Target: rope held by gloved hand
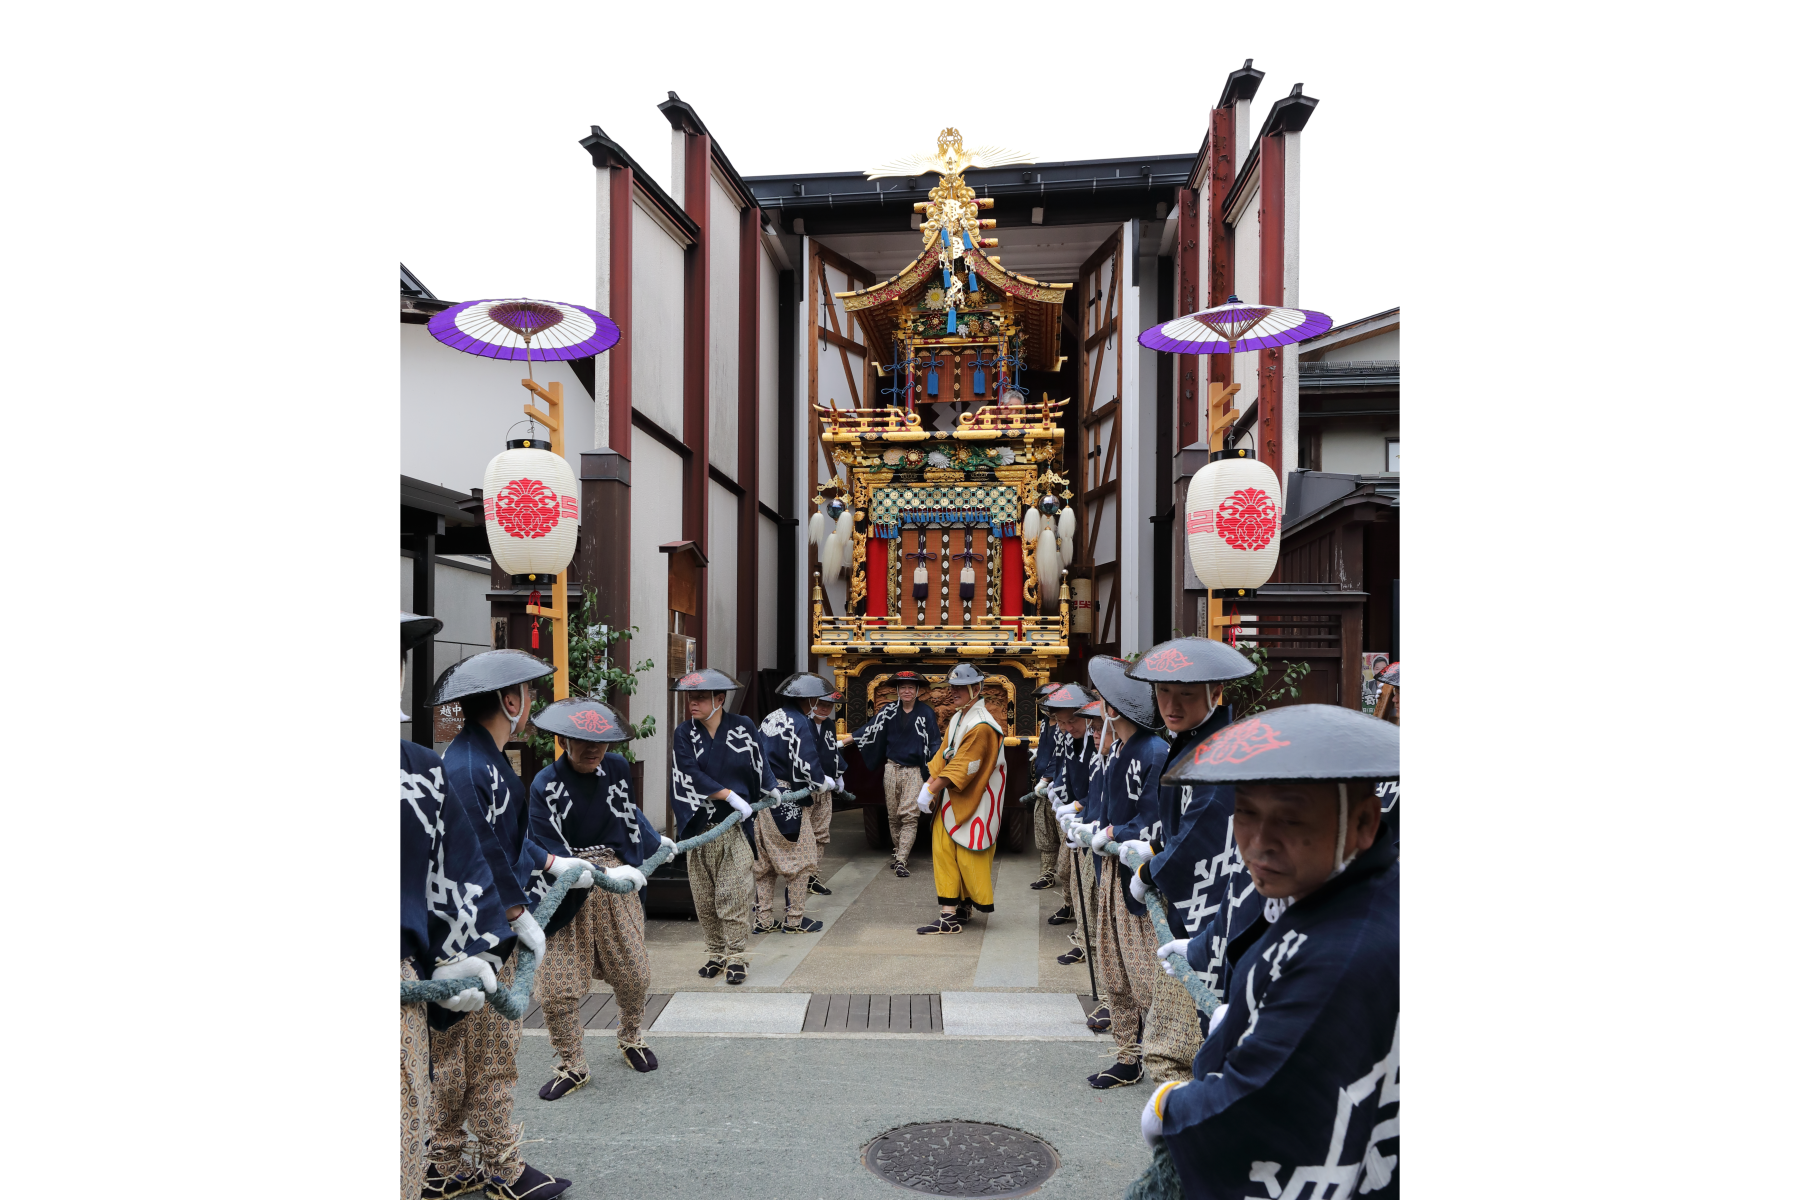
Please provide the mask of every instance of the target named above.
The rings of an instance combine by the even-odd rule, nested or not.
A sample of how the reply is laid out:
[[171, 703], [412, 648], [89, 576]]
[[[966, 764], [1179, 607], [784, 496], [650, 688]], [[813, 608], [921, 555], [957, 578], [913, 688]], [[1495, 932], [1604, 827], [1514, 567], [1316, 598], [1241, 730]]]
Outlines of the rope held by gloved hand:
[[[1209, 1017], [1221, 1001], [1221, 997], [1200, 979], [1184, 956], [1172, 956], [1166, 961], [1175, 964], [1175, 977], [1192, 995], [1200, 1012]], [[1146, 893], [1145, 905], [1152, 920], [1159, 946], [1174, 940], [1161, 894], [1153, 888]], [[1119, 841], [1108, 841], [1104, 846], [1097, 845], [1093, 848], [1098, 852], [1112, 855], [1134, 871], [1146, 861], [1136, 850], [1122, 850]]]
[[[487, 1002], [510, 1019], [521, 1019], [527, 1011], [538, 962], [536, 953], [521, 946], [517, 952], [515, 979], [511, 988], [501, 988], [487, 996]], [[638, 868], [648, 876], [677, 853], [684, 853], [714, 840], [743, 820], [742, 814], [735, 811], [717, 825], [692, 838], [661, 847]], [[401, 983], [401, 1003], [425, 1003], [446, 1000], [471, 986], [469, 979], [407, 980]], [[567, 871], [550, 888], [532, 913], [540, 926], [546, 928], [570, 890], [587, 871], [579, 868]], [[597, 868], [592, 868], [593, 885], [618, 895], [636, 890], [629, 881], [612, 879]], [[783, 802], [803, 798], [810, 793], [804, 789], [766, 798], [751, 805], [753, 813]]]

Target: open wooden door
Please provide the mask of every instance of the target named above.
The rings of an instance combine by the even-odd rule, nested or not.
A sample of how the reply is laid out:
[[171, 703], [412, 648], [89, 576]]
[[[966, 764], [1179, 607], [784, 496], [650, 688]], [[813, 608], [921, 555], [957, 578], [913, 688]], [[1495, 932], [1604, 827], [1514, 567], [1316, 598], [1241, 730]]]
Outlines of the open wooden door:
[[1121, 231], [1115, 231], [1083, 264], [1077, 282], [1080, 369], [1078, 379], [1080, 446], [1069, 466], [1076, 484], [1078, 526], [1076, 556], [1077, 570], [1085, 568], [1093, 579], [1094, 630], [1090, 647], [1094, 653], [1119, 654], [1121, 587], [1120, 487], [1121, 439], [1120, 401], [1125, 386], [1123, 313], [1126, 265]]

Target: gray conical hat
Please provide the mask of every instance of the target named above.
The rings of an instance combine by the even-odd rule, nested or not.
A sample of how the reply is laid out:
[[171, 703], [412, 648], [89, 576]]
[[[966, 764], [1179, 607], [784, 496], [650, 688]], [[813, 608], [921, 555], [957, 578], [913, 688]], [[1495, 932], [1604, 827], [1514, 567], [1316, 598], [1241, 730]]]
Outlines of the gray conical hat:
[[1090, 660], [1088, 673], [1093, 687], [1105, 702], [1142, 729], [1154, 729], [1162, 723], [1155, 701], [1153, 685], [1132, 677], [1127, 673], [1129, 665], [1122, 659], [1109, 656], [1096, 656]]
[[1391, 780], [1399, 778], [1399, 727], [1351, 709], [1333, 705], [1308, 704], [1278, 707], [1232, 723], [1166, 763], [1162, 776], [1164, 784], [1187, 783], [1219, 784], [1282, 781]]
[[1164, 642], [1154, 647], [1130, 667], [1129, 673], [1132, 678], [1157, 683], [1203, 683], [1228, 681], [1253, 674], [1256, 668], [1252, 662], [1238, 651], [1222, 642], [1196, 637], [1183, 637]]
[[594, 742], [622, 742], [628, 739], [623, 718], [609, 706], [595, 699], [571, 697], [548, 705], [531, 718], [531, 724], [541, 731], [564, 737]]
[[554, 673], [555, 667], [523, 651], [514, 649], [485, 651], [447, 667], [437, 678], [429, 704], [436, 706], [468, 696], [509, 687], [534, 680]]
[[712, 668], [701, 668], [682, 676], [673, 684], [671, 690], [679, 692], [726, 692], [739, 689], [741, 685], [729, 676]]

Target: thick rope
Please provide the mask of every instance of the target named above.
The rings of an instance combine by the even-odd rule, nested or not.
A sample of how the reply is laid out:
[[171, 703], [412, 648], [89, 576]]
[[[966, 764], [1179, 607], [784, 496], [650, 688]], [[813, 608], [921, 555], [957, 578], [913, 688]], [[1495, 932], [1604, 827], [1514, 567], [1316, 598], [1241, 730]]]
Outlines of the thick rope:
[[[487, 994], [487, 1003], [512, 1020], [522, 1019], [528, 1009], [538, 961], [536, 953], [521, 945], [517, 953], [514, 985]], [[568, 893], [584, 875], [593, 874], [593, 885], [619, 895], [637, 890], [628, 879], [613, 879], [585, 863], [583, 868], [571, 869], [553, 884], [532, 913], [541, 928], [549, 924]], [[468, 978], [401, 981], [401, 1003], [441, 1002], [471, 987], [480, 987], [479, 981]], [[676, 854], [684, 853], [712, 841], [743, 820], [743, 814], [734, 810], [728, 817], [710, 829], [690, 839], [662, 846], [638, 868], [647, 877]], [[768, 797], [751, 805], [753, 814], [781, 802], [801, 799], [811, 793], [805, 789]]]
[[[1175, 978], [1189, 991], [1201, 1013], [1209, 1017], [1221, 1002], [1221, 998], [1198, 977], [1184, 956], [1172, 956], [1159, 962], [1167, 962], [1176, 964]], [[1159, 946], [1175, 940], [1169, 924], [1163, 898], [1157, 889], [1150, 887], [1146, 893], [1145, 904], [1151, 918]], [[1147, 861], [1135, 850], [1121, 850], [1121, 843], [1109, 841], [1103, 845], [1092, 846], [1096, 852], [1112, 855], [1133, 871]]]

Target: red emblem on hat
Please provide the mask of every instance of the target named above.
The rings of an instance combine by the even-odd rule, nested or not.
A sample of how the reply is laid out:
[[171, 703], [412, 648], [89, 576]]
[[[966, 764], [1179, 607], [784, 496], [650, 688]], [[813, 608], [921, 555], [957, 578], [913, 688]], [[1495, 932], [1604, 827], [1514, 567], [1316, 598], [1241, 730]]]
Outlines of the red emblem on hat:
[[1246, 721], [1228, 726], [1204, 742], [1195, 751], [1194, 765], [1240, 764], [1265, 752], [1290, 745], [1289, 741], [1279, 740], [1279, 732], [1260, 718], [1252, 718]]
[[691, 673], [684, 676], [678, 681], [678, 685], [683, 687], [693, 685], [699, 685], [702, 681], [702, 676], [698, 673]]
[[615, 731], [615, 726], [604, 714], [591, 710], [579, 710], [569, 715], [570, 723], [585, 732], [597, 734], [609, 733]]
[[1171, 646], [1151, 652], [1143, 661], [1143, 666], [1149, 670], [1161, 672], [1171, 672], [1193, 665], [1188, 656], [1176, 647]]
[[543, 537], [555, 528], [561, 516], [558, 495], [546, 484], [535, 479], [518, 478], [506, 485], [495, 498], [494, 518], [506, 533], [517, 538], [535, 539]]
[[1216, 532], [1229, 545], [1238, 550], [1262, 550], [1280, 532], [1281, 518], [1279, 510], [1266, 491], [1258, 488], [1246, 488], [1235, 491], [1217, 507]]

